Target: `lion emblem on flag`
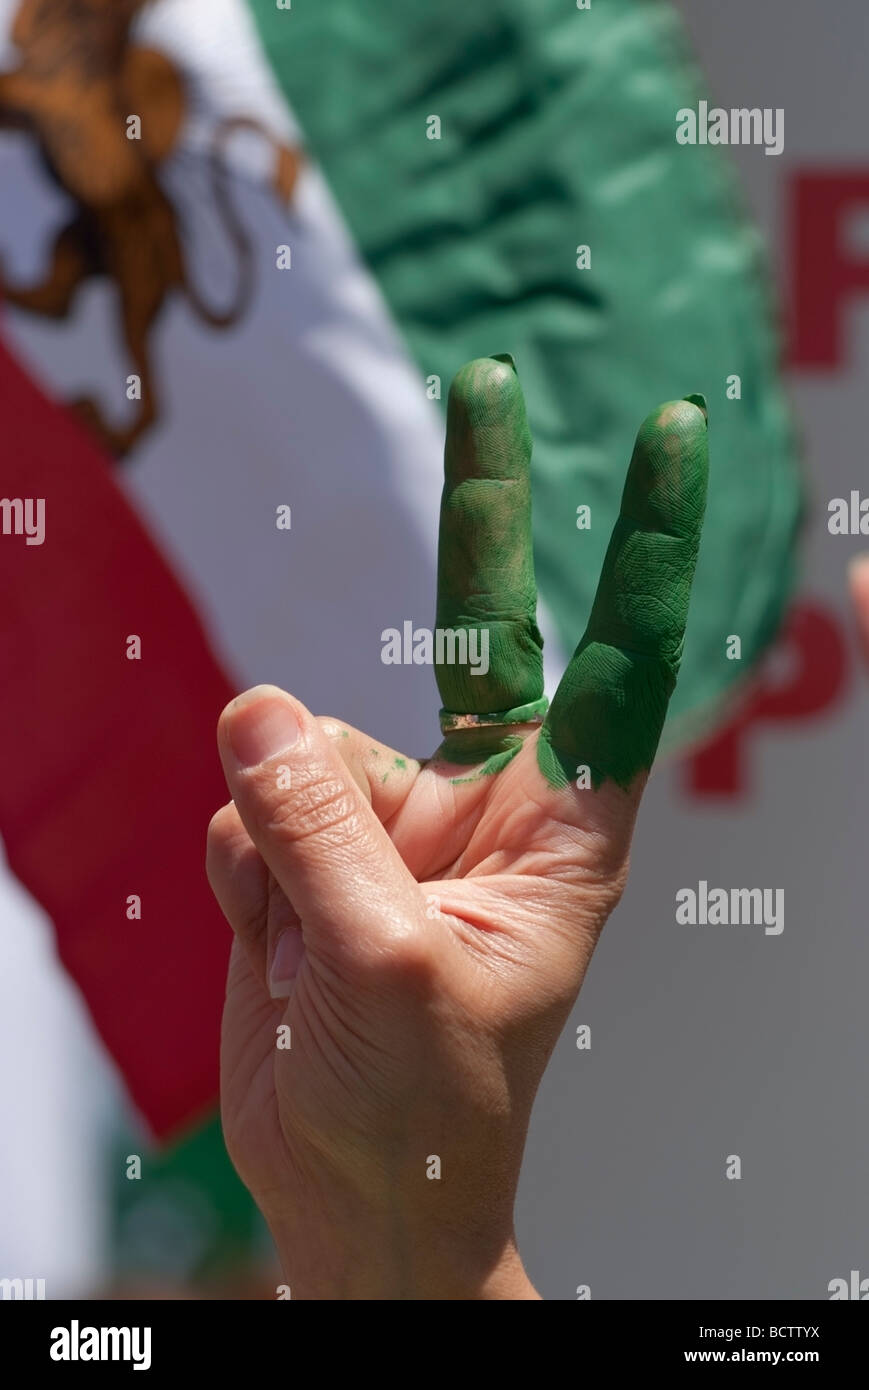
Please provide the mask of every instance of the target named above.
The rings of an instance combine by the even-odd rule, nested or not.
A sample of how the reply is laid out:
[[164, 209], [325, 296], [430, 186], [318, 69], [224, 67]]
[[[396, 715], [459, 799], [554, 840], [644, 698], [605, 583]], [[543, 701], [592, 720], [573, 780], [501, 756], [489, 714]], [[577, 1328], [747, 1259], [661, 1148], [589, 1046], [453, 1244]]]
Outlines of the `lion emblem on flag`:
[[159, 418], [148, 338], [171, 293], [182, 293], [199, 319], [215, 329], [228, 328], [243, 316], [252, 290], [252, 251], [228, 188], [225, 144], [235, 130], [250, 129], [265, 137], [275, 149], [271, 188], [284, 205], [290, 204], [302, 160], [300, 151], [280, 143], [257, 122], [242, 115], [220, 121], [215, 131], [209, 159], [213, 197], [234, 253], [237, 273], [232, 302], [223, 309], [210, 306], [195, 286], [187, 265], [178, 214], [158, 178], [160, 167], [176, 148], [189, 104], [183, 73], [163, 52], [134, 42], [134, 20], [153, 0], [21, 0], [10, 34], [19, 54], [18, 66], [0, 74], [0, 127], [25, 131], [35, 140], [44, 169], [73, 203], [73, 214], [53, 239], [47, 271], [38, 284], [11, 284], [0, 266], [0, 297], [25, 311], [48, 318], [65, 319], [79, 288], [92, 277], [105, 277], [115, 288], [124, 345], [139, 386], [137, 414], [122, 430], [113, 426], [90, 397], [69, 403], [113, 456], [122, 457]]

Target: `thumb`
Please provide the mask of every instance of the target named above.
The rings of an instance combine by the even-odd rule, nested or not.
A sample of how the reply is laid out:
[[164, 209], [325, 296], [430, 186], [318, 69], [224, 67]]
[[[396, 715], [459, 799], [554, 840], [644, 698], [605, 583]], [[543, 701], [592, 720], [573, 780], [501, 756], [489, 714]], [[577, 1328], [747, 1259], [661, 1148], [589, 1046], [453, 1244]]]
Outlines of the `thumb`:
[[307, 951], [333, 959], [375, 963], [391, 947], [423, 932], [420, 890], [352, 776], [312, 714], [302, 704], [274, 686], [259, 685], [226, 706], [218, 723], [218, 745], [229, 790], [248, 835], [299, 917]]

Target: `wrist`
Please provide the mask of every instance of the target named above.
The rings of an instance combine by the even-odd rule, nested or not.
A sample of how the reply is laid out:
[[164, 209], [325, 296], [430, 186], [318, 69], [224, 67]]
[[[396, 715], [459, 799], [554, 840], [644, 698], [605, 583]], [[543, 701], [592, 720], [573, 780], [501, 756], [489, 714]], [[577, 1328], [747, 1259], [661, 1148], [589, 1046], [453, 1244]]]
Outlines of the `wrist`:
[[269, 1223], [292, 1300], [354, 1301], [441, 1301], [540, 1300], [522, 1264], [512, 1233], [500, 1239], [493, 1236], [472, 1244], [443, 1231], [415, 1237], [407, 1230], [351, 1231], [342, 1225], [335, 1239], [325, 1237], [322, 1223], [299, 1223]]

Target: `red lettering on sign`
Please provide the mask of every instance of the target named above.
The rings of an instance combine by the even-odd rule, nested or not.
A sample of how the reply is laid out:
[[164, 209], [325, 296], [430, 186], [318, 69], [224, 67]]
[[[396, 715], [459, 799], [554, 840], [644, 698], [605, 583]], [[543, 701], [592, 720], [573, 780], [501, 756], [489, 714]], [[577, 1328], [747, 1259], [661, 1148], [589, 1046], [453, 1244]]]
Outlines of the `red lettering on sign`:
[[803, 721], [828, 710], [841, 699], [847, 686], [848, 661], [845, 641], [835, 616], [815, 602], [803, 600], [793, 608], [777, 645], [787, 663], [789, 674], [785, 681], [773, 681], [769, 668], [761, 674], [754, 694], [733, 722], [686, 761], [686, 788], [689, 794], [698, 797], [740, 797], [748, 787], [746, 764], [751, 727], [763, 722]]
[[802, 171], [794, 177], [790, 187], [791, 287], [792, 330], [790, 363], [797, 368], [828, 369], [840, 366], [844, 358], [844, 323], [847, 306], [857, 296], [869, 293], [869, 254], [862, 258], [847, 246], [845, 232], [848, 219], [861, 209], [869, 213], [869, 169], [841, 171]]

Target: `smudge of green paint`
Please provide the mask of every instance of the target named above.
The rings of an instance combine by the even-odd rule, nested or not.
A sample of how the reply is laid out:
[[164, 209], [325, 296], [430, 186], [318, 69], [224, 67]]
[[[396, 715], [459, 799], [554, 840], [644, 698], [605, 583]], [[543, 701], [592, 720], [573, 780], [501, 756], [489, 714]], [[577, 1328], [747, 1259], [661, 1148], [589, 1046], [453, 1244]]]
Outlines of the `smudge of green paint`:
[[402, 770], [406, 770], [407, 764], [406, 760], [401, 757], [395, 757], [394, 762], [395, 767]]
[[522, 747], [524, 739], [518, 734], [506, 734], [501, 730], [483, 727], [476, 729], [461, 730], [447, 736], [442, 742], [431, 761], [435, 763], [476, 767], [473, 776], [449, 778], [452, 784], [475, 781], [498, 772], [513, 759]]
[[488, 671], [475, 674], [473, 663], [443, 662], [436, 666], [436, 677], [444, 708], [450, 712], [487, 714], [536, 700], [543, 694], [542, 638], [536, 623], [536, 595], [531, 538], [530, 435], [521, 388], [512, 357], [506, 354], [472, 361], [461, 369], [451, 385], [448, 403], [444, 485], [440, 518], [438, 570], [437, 628], [468, 633], [468, 652], [479, 659], [488, 646]]
[[595, 789], [607, 778], [626, 789], [640, 772], [651, 769], [669, 701], [677, 679], [705, 505], [708, 462], [707, 407], [702, 395], [659, 406], [641, 426], [627, 476], [620, 513], [609, 544], [588, 626], [561, 682], [538, 740], [538, 764], [551, 786], [564, 787], [575, 778], [578, 765], [588, 764]]

